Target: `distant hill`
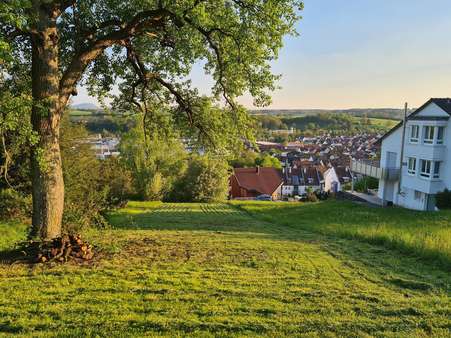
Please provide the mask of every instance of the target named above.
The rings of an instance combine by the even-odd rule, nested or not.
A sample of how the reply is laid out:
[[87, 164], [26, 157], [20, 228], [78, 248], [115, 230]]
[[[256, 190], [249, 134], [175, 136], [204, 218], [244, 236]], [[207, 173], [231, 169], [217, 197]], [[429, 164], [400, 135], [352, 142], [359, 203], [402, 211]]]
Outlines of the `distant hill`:
[[[404, 114], [404, 109], [386, 108], [356, 108], [354, 109], [286, 109], [272, 109], [252, 110], [251, 113], [258, 115], [277, 115], [287, 117], [298, 117], [312, 115], [317, 115], [321, 113], [343, 114], [347, 114], [358, 117], [367, 116], [367, 117], [378, 118], [401, 120]], [[410, 110], [409, 113], [412, 111], [414, 110]]]
[[81, 104], [77, 104], [71, 105], [71, 109], [78, 110], [100, 110], [101, 108], [92, 103], [79, 103]]

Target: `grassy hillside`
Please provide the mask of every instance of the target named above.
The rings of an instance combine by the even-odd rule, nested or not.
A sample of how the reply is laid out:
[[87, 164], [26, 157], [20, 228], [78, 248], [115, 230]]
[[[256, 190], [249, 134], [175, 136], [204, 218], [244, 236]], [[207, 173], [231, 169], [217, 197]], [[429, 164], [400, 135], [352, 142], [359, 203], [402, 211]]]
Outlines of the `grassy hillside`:
[[[92, 231], [88, 236], [101, 252], [94, 262], [83, 266], [63, 265], [30, 267], [19, 264], [0, 264], [0, 333], [34, 337], [63, 336], [219, 336], [336, 336], [447, 337], [451, 326], [451, 278], [448, 272], [420, 262], [416, 258], [357, 241], [321, 235], [292, 224], [280, 212], [285, 205], [292, 216], [305, 225], [317, 207], [318, 217], [333, 220], [334, 207], [324, 203], [297, 206], [296, 216], [294, 204], [274, 203], [244, 204], [240, 207], [223, 204], [170, 204], [134, 202], [111, 215], [112, 230]], [[353, 212], [352, 222], [368, 220], [362, 206], [354, 210], [345, 202], [342, 213]], [[24, 228], [16, 225], [3, 227], [11, 237], [21, 237]]]
[[307, 204], [291, 203], [270, 203], [264, 204], [252, 202], [244, 202], [236, 203], [240, 208], [249, 212], [261, 219], [287, 226], [325, 234], [361, 240], [395, 249], [406, 254], [414, 254], [437, 265], [441, 265], [451, 271], [451, 211], [443, 211], [435, 213], [418, 212], [399, 208], [371, 208], [351, 203], [330, 201], [326, 203]]

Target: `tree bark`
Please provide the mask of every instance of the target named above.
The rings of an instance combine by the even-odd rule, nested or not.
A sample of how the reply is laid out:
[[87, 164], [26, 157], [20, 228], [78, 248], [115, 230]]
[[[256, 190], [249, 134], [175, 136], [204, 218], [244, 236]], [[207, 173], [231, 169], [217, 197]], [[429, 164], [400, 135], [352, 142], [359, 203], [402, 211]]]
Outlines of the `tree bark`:
[[39, 1], [34, 1], [34, 7], [37, 13], [36, 26], [32, 38], [32, 89], [33, 103], [31, 120], [33, 129], [39, 136], [39, 143], [33, 147], [31, 154], [31, 167], [33, 208], [31, 237], [39, 237], [43, 240], [49, 240], [61, 235], [63, 209], [64, 203], [64, 187], [60, 149], [59, 144], [60, 130], [60, 121], [62, 108], [59, 103], [58, 38], [56, 23], [57, 14], [43, 7]]

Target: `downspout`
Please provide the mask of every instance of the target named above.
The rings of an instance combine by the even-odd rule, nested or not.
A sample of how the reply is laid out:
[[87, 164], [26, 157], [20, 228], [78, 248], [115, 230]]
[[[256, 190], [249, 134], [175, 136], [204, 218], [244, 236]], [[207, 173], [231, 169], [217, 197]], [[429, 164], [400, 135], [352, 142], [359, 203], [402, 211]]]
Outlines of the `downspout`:
[[400, 156], [400, 175], [398, 187], [398, 195], [403, 195], [402, 188], [402, 179], [403, 165], [404, 149], [405, 141], [405, 137], [407, 118], [408, 104], [406, 101], [405, 106], [403, 123], [402, 138]]

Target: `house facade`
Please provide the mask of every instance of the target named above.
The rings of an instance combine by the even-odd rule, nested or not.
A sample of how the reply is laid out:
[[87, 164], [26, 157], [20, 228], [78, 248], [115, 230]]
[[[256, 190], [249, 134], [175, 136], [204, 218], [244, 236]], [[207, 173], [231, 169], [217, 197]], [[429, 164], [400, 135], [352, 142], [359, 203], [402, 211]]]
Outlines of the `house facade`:
[[301, 196], [307, 194], [308, 191], [321, 193], [322, 192], [336, 192], [341, 191], [341, 184], [334, 167], [330, 166], [309, 164], [298, 166], [297, 165], [291, 166], [287, 162], [283, 168], [284, 182], [282, 188], [282, 197], [288, 197]]
[[282, 196], [282, 187], [283, 181], [281, 171], [275, 168], [255, 167], [257, 168], [235, 168], [233, 174], [230, 178], [230, 197], [233, 199], [253, 199], [261, 195], [270, 195], [273, 200], [279, 200]]
[[399, 124], [381, 139], [381, 152], [380, 165], [381, 173], [379, 183], [379, 196], [385, 204], [393, 204], [416, 210], [435, 210], [435, 195], [447, 188], [451, 190], [451, 99], [431, 99], [407, 117], [405, 121]]

